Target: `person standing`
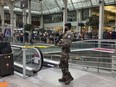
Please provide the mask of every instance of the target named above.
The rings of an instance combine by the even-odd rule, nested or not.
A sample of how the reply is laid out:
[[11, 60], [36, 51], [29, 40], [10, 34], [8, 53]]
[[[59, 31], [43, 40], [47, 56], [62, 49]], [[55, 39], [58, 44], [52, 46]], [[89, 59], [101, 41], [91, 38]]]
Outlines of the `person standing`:
[[67, 85], [74, 79], [69, 71], [69, 64], [68, 63], [70, 50], [71, 44], [74, 37], [74, 35], [72, 31], [71, 30], [71, 23], [66, 23], [65, 26], [65, 31], [63, 35], [61, 40], [56, 44], [60, 47], [61, 47], [61, 57], [59, 65], [60, 69], [61, 67], [62, 74], [62, 78], [59, 79], [59, 82], [64, 82], [65, 84], [66, 85]]
[[111, 35], [112, 39], [116, 39], [116, 32], [114, 28]]
[[4, 31], [4, 33], [5, 41], [9, 41], [9, 37], [11, 36], [11, 29], [10, 28], [6, 28]]

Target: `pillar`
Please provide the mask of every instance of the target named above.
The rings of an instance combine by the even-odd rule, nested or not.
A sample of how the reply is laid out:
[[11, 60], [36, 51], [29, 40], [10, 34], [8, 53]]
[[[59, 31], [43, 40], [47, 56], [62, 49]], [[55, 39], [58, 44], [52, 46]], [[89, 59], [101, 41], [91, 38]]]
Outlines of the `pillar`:
[[14, 28], [16, 28], [16, 14], [14, 14]]
[[116, 32], [116, 12], [115, 14], [115, 25], [114, 28]]
[[[24, 35], [25, 30], [24, 27], [26, 24], [27, 23], [26, 18], [26, 8], [24, 8], [23, 10], [22, 8], [23, 14], [23, 33]], [[23, 35], [23, 43], [24, 45], [25, 43], [25, 39]]]
[[[93, 16], [92, 15], [92, 11], [93, 10], [89, 9], [89, 17]], [[89, 25], [88, 30], [88, 32], [91, 32], [91, 27]]]
[[41, 15], [40, 20], [40, 28], [44, 28], [44, 26], [43, 15]]
[[104, 26], [104, 0], [100, 0], [99, 5], [100, 3], [99, 10], [99, 29], [98, 34], [99, 32], [98, 36], [98, 39], [102, 39], [103, 32]]
[[14, 27], [14, 14], [13, 7], [14, 9], [13, 2], [8, 2], [9, 10], [10, 16], [10, 20], [11, 32], [11, 36], [13, 36], [13, 33], [14, 29], [13, 31]]
[[31, 0], [29, 0], [28, 3], [28, 13], [27, 24], [31, 24]]
[[42, 5], [42, 1], [40, 1], [40, 6], [41, 4], [40, 8], [41, 6], [41, 10], [40, 23], [40, 28], [44, 28], [44, 24], [43, 17], [43, 10]]
[[23, 25], [26, 25], [27, 21], [26, 23], [26, 9], [21, 10], [23, 11]]
[[65, 24], [67, 21], [67, 0], [63, 0], [64, 2], [63, 15], [63, 34], [65, 30]]
[[0, 12], [2, 24], [1, 23], [2, 27], [2, 34], [4, 31], [4, 23], [5, 25], [4, 19], [5, 21], [4, 16], [4, 6], [2, 5], [0, 5]]
[[81, 32], [81, 27], [77, 25], [79, 24], [77, 23], [81, 23], [82, 22], [81, 11], [79, 10], [75, 11], [77, 12], [77, 21], [76, 26], [77, 32]]
[[[111, 63], [112, 65], [111, 64], [112, 74], [115, 75], [116, 71], [115, 72], [116, 67], [116, 50], [114, 52], [112, 55], [112, 56], [111, 60], [112, 59]], [[115, 50], [116, 49], [116, 47], [115, 49], [115, 47], [114, 46]]]

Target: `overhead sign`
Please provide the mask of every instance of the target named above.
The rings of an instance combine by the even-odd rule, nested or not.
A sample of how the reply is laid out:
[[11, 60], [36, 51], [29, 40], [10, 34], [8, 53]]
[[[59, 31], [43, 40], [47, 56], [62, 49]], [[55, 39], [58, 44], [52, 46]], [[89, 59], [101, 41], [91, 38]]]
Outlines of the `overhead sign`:
[[21, 0], [21, 9], [28, 8], [28, 0]]

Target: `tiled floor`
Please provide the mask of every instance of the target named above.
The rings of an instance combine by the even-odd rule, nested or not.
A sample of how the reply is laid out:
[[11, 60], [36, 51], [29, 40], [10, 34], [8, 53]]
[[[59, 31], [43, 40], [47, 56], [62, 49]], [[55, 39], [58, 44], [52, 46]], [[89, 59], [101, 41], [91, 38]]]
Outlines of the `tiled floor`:
[[39, 74], [36, 76], [31, 77], [24, 79], [22, 77], [15, 75], [5, 77], [0, 79], [0, 81], [6, 81], [10, 83], [9, 87], [116, 87], [116, 78], [111, 77], [107, 76], [103, 76], [96, 74], [94, 74], [89, 72], [78, 70], [79, 69], [70, 68], [70, 70], [74, 78], [74, 80], [68, 85], [66, 85], [63, 83], [58, 82], [58, 78], [62, 77], [61, 76], [61, 72], [60, 69], [52, 68], [46, 68], [48, 69], [44, 69], [37, 73]]

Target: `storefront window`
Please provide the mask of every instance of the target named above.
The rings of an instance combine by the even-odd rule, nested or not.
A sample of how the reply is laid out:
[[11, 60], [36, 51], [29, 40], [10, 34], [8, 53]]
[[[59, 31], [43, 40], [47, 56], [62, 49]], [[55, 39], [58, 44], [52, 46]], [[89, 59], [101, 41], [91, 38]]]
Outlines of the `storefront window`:
[[18, 22], [22, 22], [23, 17], [21, 15], [17, 14], [16, 17], [16, 21]]
[[82, 9], [82, 20], [86, 20], [89, 16], [89, 9]]
[[[56, 13], [58, 14], [53, 14], [49, 15], [51, 14], [47, 15], [44, 15], [44, 22], [47, 23], [51, 23], [62, 22], [63, 20], [63, 13]], [[72, 12], [68, 12], [68, 18], [67, 19], [69, 22], [76, 21], [76, 11], [70, 11]]]
[[68, 20], [69, 22], [76, 21], [76, 11], [70, 11], [72, 12], [68, 12]]
[[44, 23], [51, 23], [52, 21], [52, 15], [44, 15]]
[[56, 13], [58, 14], [45, 15], [44, 16], [44, 21], [45, 23], [49, 23], [62, 22], [63, 19], [62, 14], [63, 13]]
[[5, 20], [10, 20], [10, 14], [9, 13], [5, 13], [4, 18], [5, 16]]
[[[115, 11], [116, 6], [115, 5], [111, 5], [109, 6], [105, 6], [104, 9], [104, 30], [112, 31], [113, 27], [115, 26], [116, 14], [115, 16], [116, 9]], [[93, 8], [92, 11], [92, 15], [100, 16], [99, 15], [99, 7], [95, 8]]]

